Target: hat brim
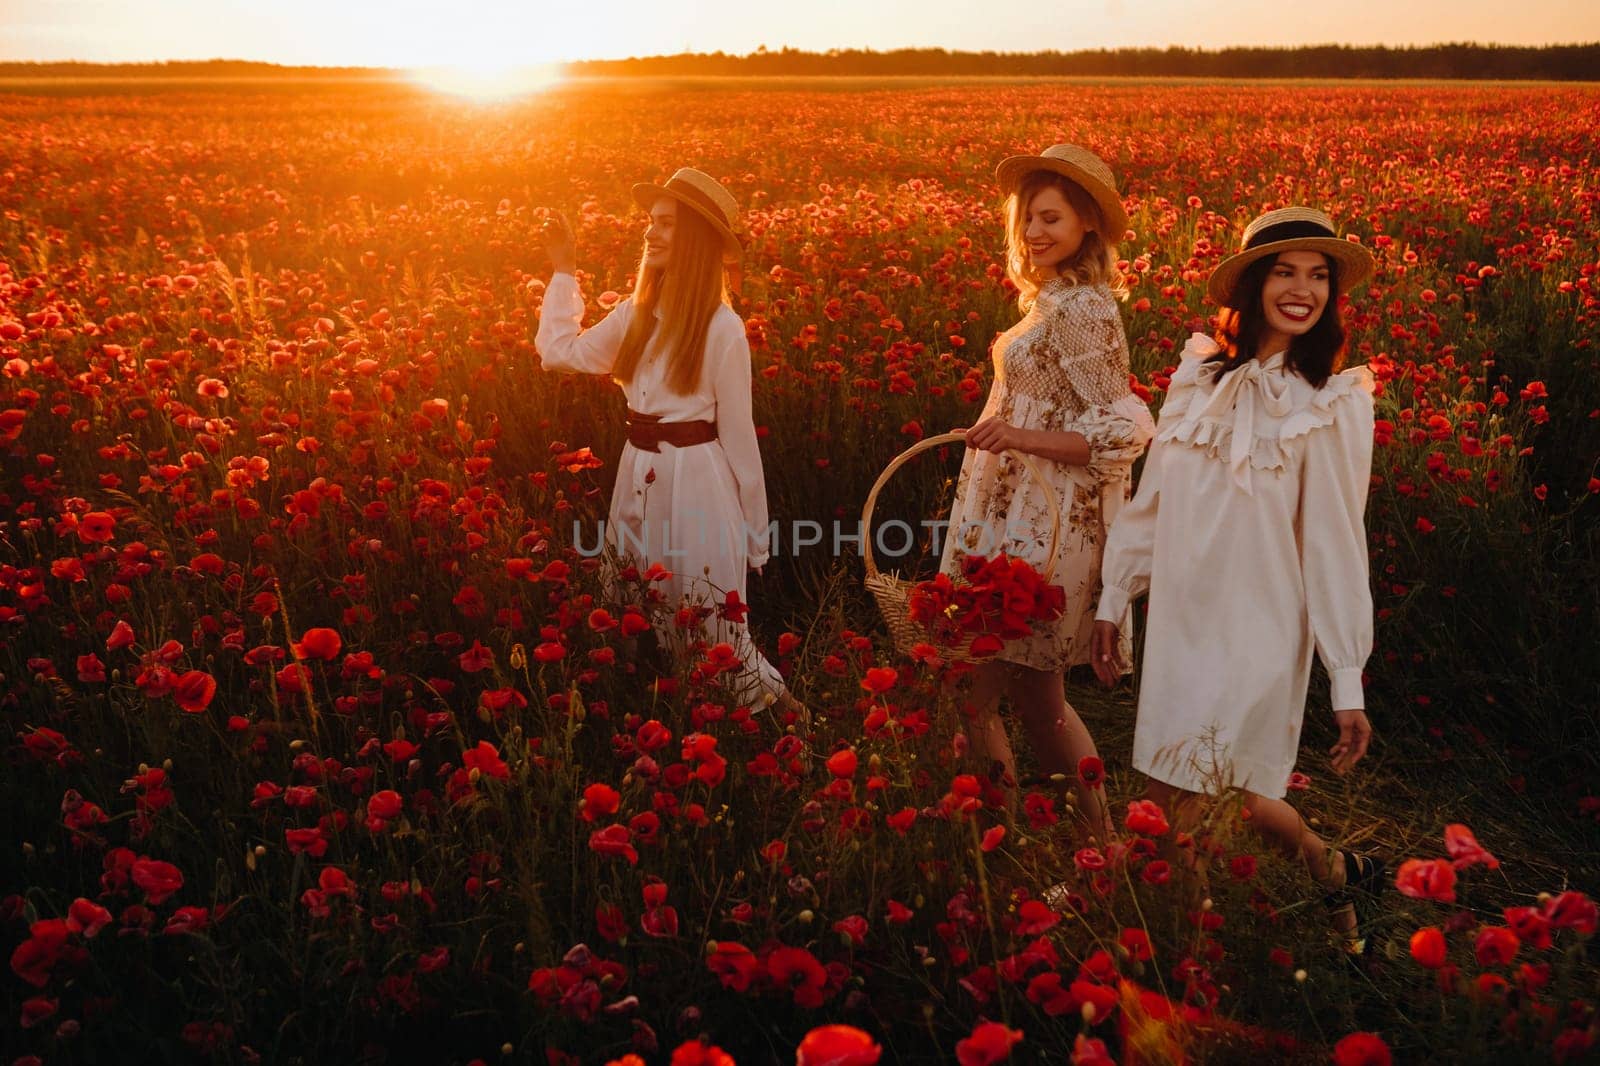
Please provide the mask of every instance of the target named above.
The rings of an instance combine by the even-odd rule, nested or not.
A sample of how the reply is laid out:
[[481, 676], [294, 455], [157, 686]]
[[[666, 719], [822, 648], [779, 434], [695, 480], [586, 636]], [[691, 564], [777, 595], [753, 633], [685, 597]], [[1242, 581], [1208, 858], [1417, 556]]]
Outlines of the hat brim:
[[742, 255], [744, 248], [743, 240], [723, 219], [692, 200], [667, 187], [650, 183], [639, 183], [632, 186], [632, 195], [637, 205], [648, 213], [658, 200], [665, 197], [693, 210], [713, 228], [723, 240], [730, 257]]
[[1025, 155], [1005, 158], [996, 168], [996, 178], [1004, 194], [1009, 196], [1018, 190], [1029, 173], [1040, 170], [1054, 172], [1070, 179], [1084, 189], [1099, 206], [1108, 231], [1104, 236], [1114, 243], [1121, 242], [1128, 227], [1129, 217], [1118, 192], [1087, 170], [1068, 162], [1050, 157]]
[[1299, 237], [1264, 244], [1235, 254], [1218, 265], [1208, 280], [1207, 293], [1220, 306], [1234, 306], [1235, 288], [1244, 271], [1252, 264], [1264, 258], [1289, 251], [1316, 251], [1337, 262], [1340, 294], [1347, 293], [1373, 273], [1374, 263], [1371, 253], [1361, 245], [1335, 237]]

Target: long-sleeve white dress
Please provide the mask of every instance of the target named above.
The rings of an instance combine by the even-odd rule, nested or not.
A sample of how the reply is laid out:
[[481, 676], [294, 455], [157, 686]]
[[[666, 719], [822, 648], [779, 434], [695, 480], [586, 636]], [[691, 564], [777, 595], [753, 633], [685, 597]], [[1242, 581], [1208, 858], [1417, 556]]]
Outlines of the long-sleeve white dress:
[[[1054, 672], [1087, 662], [1099, 590], [1101, 554], [1107, 529], [1130, 494], [1132, 466], [1156, 430], [1147, 405], [1130, 390], [1128, 345], [1116, 300], [1106, 285], [1074, 285], [1056, 277], [1043, 285], [1027, 315], [997, 339], [993, 348], [994, 383], [980, 418], [1000, 417], [1021, 429], [1081, 433], [1089, 442], [1090, 462], [1080, 466], [1034, 457], [1031, 468], [1015, 456], [969, 449], [958, 478], [940, 570], [958, 578], [965, 555], [991, 556], [1000, 552], [1026, 560], [1066, 593], [1062, 617], [1025, 637], [1007, 642], [997, 659]], [[1058, 510], [1053, 513], [1033, 471], [1055, 492]], [[1054, 562], [1046, 558], [1052, 528], [1060, 522]]]
[[[725, 304], [716, 311], [709, 326], [703, 370], [697, 388], [682, 396], [665, 385], [666, 363], [653, 336], [631, 381], [622, 386], [630, 409], [668, 422], [715, 421], [718, 440], [682, 447], [662, 442], [658, 453], [626, 444], [620, 458], [605, 531], [605, 545], [617, 560], [632, 558], [642, 569], [657, 561], [673, 575], [659, 586], [671, 608], [686, 602], [722, 605], [730, 590], [746, 601], [747, 570], [767, 563], [770, 535], [763, 468], [753, 419], [751, 358], [743, 321]], [[556, 272], [547, 286], [535, 342], [545, 369], [593, 374], [610, 374], [634, 311], [631, 298], [622, 299], [602, 321], [583, 331], [584, 301], [574, 275]], [[780, 674], [754, 645], [746, 624], [713, 615], [701, 627], [708, 644], [730, 643], [744, 666], [727, 678], [743, 703], [766, 703], [788, 691]], [[670, 617], [657, 631], [670, 647], [682, 641]]]
[[1132, 761], [1137, 770], [1176, 787], [1209, 794], [1234, 785], [1270, 799], [1284, 796], [1298, 750], [1314, 650], [1330, 674], [1334, 710], [1364, 709], [1362, 674], [1374, 637], [1364, 516], [1373, 447], [1373, 375], [1363, 366], [1334, 374], [1320, 390], [1285, 368], [1282, 353], [1233, 371], [1217, 383], [1219, 347], [1208, 336], [1194, 334], [1172, 379], [1137, 493], [1113, 524], [1104, 555], [1098, 619], [1119, 623], [1132, 599], [1147, 590], [1150, 596]]

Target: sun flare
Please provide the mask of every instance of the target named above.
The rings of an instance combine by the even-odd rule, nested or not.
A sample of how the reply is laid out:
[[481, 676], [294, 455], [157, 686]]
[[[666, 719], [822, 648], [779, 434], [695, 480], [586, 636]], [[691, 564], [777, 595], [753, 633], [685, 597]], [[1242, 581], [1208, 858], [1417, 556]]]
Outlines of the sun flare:
[[483, 102], [512, 99], [539, 93], [560, 84], [563, 79], [561, 69], [555, 65], [530, 66], [511, 64], [490, 65], [444, 65], [415, 68], [411, 73], [412, 81], [435, 92]]

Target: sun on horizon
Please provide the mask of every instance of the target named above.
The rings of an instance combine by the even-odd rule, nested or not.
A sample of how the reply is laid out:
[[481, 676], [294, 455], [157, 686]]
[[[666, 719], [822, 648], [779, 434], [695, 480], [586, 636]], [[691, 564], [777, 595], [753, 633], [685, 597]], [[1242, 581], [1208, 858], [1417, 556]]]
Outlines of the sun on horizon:
[[531, 65], [504, 62], [487, 64], [444, 64], [410, 68], [407, 73], [413, 83], [437, 93], [480, 102], [492, 102], [513, 99], [546, 91], [560, 84], [564, 79], [563, 68], [556, 64]]

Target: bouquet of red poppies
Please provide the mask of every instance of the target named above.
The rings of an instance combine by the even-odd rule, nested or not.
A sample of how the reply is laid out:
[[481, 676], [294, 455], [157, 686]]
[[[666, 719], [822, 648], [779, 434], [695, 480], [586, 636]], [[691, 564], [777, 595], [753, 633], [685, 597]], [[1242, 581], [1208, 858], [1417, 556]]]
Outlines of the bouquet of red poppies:
[[1037, 624], [1056, 621], [1064, 611], [1065, 591], [1061, 586], [1048, 583], [1027, 561], [1001, 553], [989, 558], [972, 555], [964, 556], [962, 578], [958, 581], [943, 573], [915, 585], [907, 603], [911, 619], [923, 627], [933, 642], [945, 648], [965, 648], [967, 657], [980, 658], [996, 654], [1006, 641], [1029, 636]]

